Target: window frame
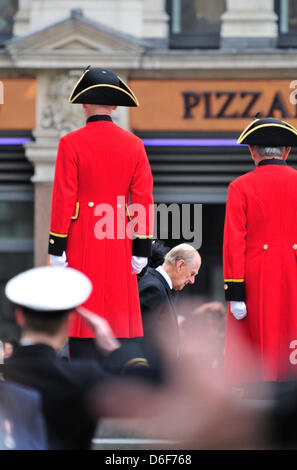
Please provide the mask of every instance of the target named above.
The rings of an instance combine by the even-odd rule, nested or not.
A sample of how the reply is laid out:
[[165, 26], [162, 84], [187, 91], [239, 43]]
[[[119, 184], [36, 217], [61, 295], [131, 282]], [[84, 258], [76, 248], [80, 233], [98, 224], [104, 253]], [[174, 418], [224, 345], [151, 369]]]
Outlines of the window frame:
[[[0, 188], [0, 204], [3, 202], [7, 203], [24, 202], [33, 202], [33, 210], [34, 208], [34, 188], [26, 187], [28, 188], [23, 188], [22, 185], [14, 185], [12, 190], [10, 186], [9, 190]], [[30, 253], [34, 254], [34, 233], [32, 238], [18, 238], [14, 239], [8, 238], [0, 238], [0, 253]], [[34, 227], [34, 217], [32, 221], [33, 229]]]
[[9, 40], [14, 37], [13, 32], [15, 17], [19, 10], [20, 6], [20, 1], [18, 0], [16, 0], [16, 9], [13, 15], [6, 18], [6, 20], [8, 20], [11, 27], [11, 31], [9, 32], [0, 32], [0, 47], [4, 47], [5, 42]]
[[297, 32], [295, 33], [290, 32], [288, 33], [282, 33], [280, 29], [280, 16], [281, 10], [280, 6], [281, 4], [281, 0], [275, 0], [274, 3], [274, 10], [278, 17], [278, 37], [277, 46], [280, 48], [288, 48], [292, 47], [296, 48], [297, 46]]
[[194, 34], [174, 33], [172, 31], [172, 24], [173, 0], [166, 0], [166, 10], [169, 16], [169, 48], [174, 49], [201, 49], [199, 48], [208, 49], [218, 49], [220, 46], [220, 33], [216, 33], [202, 34], [198, 33]]

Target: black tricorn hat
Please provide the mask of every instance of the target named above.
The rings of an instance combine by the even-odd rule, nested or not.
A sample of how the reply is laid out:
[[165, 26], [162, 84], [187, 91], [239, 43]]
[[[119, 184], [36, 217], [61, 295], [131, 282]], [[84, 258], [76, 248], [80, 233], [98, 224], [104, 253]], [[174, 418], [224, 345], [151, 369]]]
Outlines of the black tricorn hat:
[[297, 131], [291, 124], [274, 118], [268, 117], [269, 118], [256, 119], [246, 127], [240, 136], [237, 143], [239, 144], [243, 144], [278, 147], [285, 146], [287, 147], [292, 146], [297, 146]]
[[88, 66], [84, 71], [70, 95], [69, 99], [69, 103], [90, 104], [117, 106], [123, 106], [134, 107], [139, 105], [137, 98], [125, 82], [113, 72], [107, 69], [103, 69], [95, 67]]

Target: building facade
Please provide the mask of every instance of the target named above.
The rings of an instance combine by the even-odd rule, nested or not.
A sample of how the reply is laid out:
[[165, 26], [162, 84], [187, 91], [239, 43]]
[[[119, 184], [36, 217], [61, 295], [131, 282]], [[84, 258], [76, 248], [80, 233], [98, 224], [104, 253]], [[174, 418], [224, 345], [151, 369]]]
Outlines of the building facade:
[[[4, 320], [0, 334], [4, 339], [12, 335], [11, 310], [4, 298], [3, 289], [8, 279], [21, 270], [46, 263], [52, 185], [58, 140], [64, 134], [85, 124], [81, 106], [68, 104], [68, 97], [83, 68], [91, 64], [112, 69], [128, 82], [140, 101], [140, 107], [135, 109], [118, 108], [114, 119], [119, 125], [134, 132], [144, 140], [154, 176], [154, 197], [157, 204], [176, 205], [181, 214], [185, 204], [190, 204], [191, 230], [174, 232], [173, 215], [168, 221], [160, 217], [157, 234], [171, 246], [184, 240], [191, 242], [190, 235], [196, 234], [202, 244], [200, 250], [203, 263], [196, 286], [188, 291], [204, 298], [223, 300], [222, 277], [222, 238], [227, 188], [230, 181], [253, 168], [247, 149], [236, 145], [236, 138], [258, 111], [264, 116], [276, 116], [297, 125], [296, 88], [297, 8], [295, 0], [249, 0], [83, 0], [7, 0], [0, 3], [0, 163], [0, 273], [0, 315]], [[202, 205], [202, 221], [195, 217], [195, 205]], [[297, 155], [293, 151], [290, 162], [297, 167]]]

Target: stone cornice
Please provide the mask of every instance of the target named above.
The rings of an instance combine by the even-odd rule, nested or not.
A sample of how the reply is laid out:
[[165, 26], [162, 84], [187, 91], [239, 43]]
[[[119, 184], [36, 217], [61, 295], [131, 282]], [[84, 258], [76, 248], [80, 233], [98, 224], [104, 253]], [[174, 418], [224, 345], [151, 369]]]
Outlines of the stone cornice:
[[54, 51], [28, 50], [18, 54], [11, 52], [4, 57], [0, 57], [0, 69], [10, 67], [21, 69], [36, 69], [40, 70], [49, 69], [59, 69], [63, 70], [72, 69], [81, 69], [90, 64], [95, 64], [99, 67], [105, 67], [107, 66], [112, 69], [123, 70], [139, 68], [140, 62], [140, 57], [134, 54], [122, 52], [121, 53], [105, 54], [100, 54], [97, 52], [87, 50], [85, 51], [75, 51], [75, 56], [72, 51], [60, 51], [56, 53]]
[[182, 65], [182, 70], [207, 70], [211, 71], [218, 70], [249, 70], [288, 69], [296, 70], [297, 61], [296, 58], [296, 50], [287, 51], [281, 52], [277, 51], [273, 52], [266, 51], [246, 51], [243, 53], [240, 51], [205, 51], [194, 50], [190, 52], [181, 50], [177, 51], [167, 50], [162, 51], [149, 51], [143, 55], [141, 65], [143, 70], [180, 70]]
[[151, 75], [157, 73], [165, 73], [173, 70], [179, 75], [186, 75], [192, 70], [195, 74], [201, 72], [225, 71], [234, 73], [242, 70], [253, 71], [257, 74], [270, 70], [275, 71], [280, 70], [296, 73], [297, 62], [296, 57], [296, 50], [252, 52], [239, 53], [240, 51], [233, 52], [186, 50], [173, 51], [169, 50], [155, 51], [154, 50], [133, 52], [126, 50], [108, 52], [103, 50], [79, 49], [75, 50], [67, 49], [27, 49], [17, 50], [9, 48], [0, 52], [0, 69], [67, 69], [80, 69], [90, 64], [104, 67], [108, 66], [117, 70], [132, 70]]

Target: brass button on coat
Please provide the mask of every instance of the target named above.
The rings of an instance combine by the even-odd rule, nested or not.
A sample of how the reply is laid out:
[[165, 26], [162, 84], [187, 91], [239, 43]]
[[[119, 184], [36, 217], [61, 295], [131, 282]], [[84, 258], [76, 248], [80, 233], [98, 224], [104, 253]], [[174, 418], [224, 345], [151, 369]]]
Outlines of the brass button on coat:
[[263, 247], [264, 250], [267, 250], [268, 249], [268, 245], [266, 243]]
[[294, 244], [293, 247], [294, 250], [297, 250], [297, 244]]
[[89, 202], [88, 205], [89, 207], [93, 207], [94, 206], [94, 202]]
[[53, 245], [55, 242], [52, 238], [51, 240], [50, 238], [49, 243]]

